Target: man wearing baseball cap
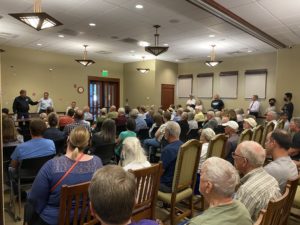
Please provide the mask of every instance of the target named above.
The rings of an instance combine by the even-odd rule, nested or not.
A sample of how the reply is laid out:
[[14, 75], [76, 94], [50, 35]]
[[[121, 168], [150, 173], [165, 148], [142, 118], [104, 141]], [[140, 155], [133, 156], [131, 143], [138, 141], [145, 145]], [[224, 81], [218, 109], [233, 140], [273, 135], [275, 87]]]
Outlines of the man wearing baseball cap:
[[257, 121], [256, 123], [255, 119], [251, 118], [246, 118], [245, 120], [244, 118], [243, 124], [243, 128], [244, 130], [247, 129], [253, 130], [253, 127], [254, 129], [257, 125]]
[[225, 150], [225, 159], [233, 164], [234, 162], [232, 155], [232, 152], [234, 152], [237, 146], [237, 145], [239, 138], [238, 134], [237, 134], [239, 126], [237, 122], [231, 120], [221, 125], [225, 127], [225, 133], [228, 137]]

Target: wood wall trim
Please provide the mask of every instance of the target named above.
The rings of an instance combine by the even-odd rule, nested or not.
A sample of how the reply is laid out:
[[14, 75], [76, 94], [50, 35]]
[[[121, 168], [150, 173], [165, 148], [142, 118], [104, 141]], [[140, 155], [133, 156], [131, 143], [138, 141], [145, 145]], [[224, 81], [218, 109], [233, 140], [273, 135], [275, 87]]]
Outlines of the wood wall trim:
[[267, 74], [268, 73], [267, 69], [256, 69], [252, 70], [247, 70], [245, 71], [245, 75], [261, 74]]
[[214, 73], [200, 73], [196, 75], [198, 76], [196, 77], [213, 77], [214, 75]]
[[220, 74], [218, 75], [223, 76], [237, 76], [238, 75], [238, 71], [228, 71], [224, 72], [220, 72]]
[[186, 74], [184, 75], [178, 75], [179, 80], [180, 79], [184, 79], [193, 78], [193, 74]]

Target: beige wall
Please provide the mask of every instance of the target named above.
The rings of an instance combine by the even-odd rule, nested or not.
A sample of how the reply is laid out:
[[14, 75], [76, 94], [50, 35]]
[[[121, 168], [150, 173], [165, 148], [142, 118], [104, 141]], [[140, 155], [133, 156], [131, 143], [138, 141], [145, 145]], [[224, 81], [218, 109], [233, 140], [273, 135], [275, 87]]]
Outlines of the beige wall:
[[[146, 106], [154, 105], [159, 107], [161, 104], [161, 84], [176, 84], [177, 72], [177, 65], [178, 64], [159, 60], [148, 60], [143, 62], [142, 61], [138, 62], [124, 64], [124, 103], [128, 98], [128, 102], [131, 107], [135, 107], [139, 105], [148, 105]], [[147, 67], [151, 70], [147, 74], [143, 75], [135, 69], [139, 67]]]
[[[4, 46], [6, 52], [2, 54], [2, 89], [3, 107], [8, 107], [12, 113], [12, 104], [15, 97], [19, 95], [19, 89], [27, 89], [27, 95], [34, 100], [39, 100], [42, 96], [44, 91], [49, 91], [50, 96], [53, 100], [56, 111], [65, 111], [66, 107], [74, 100], [77, 101], [79, 107], [82, 107], [88, 104], [88, 76], [101, 76], [101, 71], [104, 69], [108, 70], [110, 78], [120, 78], [120, 103], [122, 106], [123, 92], [123, 64], [106, 61], [103, 61], [94, 59], [96, 63], [89, 67], [85, 67], [74, 61], [75, 57], [47, 52], [21, 48], [17, 48]], [[83, 86], [85, 90], [83, 94], [79, 94], [74, 86]], [[31, 112], [35, 112], [37, 108], [36, 106], [31, 106]], [[49, 68], [54, 68], [54, 71], [49, 71]]]
[[[244, 74], [245, 70], [254, 69], [268, 69], [267, 82], [267, 93], [266, 100], [261, 98], [262, 108], [263, 113], [268, 104], [268, 99], [276, 96], [276, 67], [277, 53], [269, 53], [265, 54], [239, 57], [225, 58], [221, 64], [214, 68], [207, 67], [203, 61], [194, 62], [188, 63], [180, 63], [178, 66], [178, 74], [193, 74], [193, 79], [195, 80], [198, 73], [214, 72], [213, 91], [214, 94], [218, 93], [221, 87], [219, 85], [219, 73], [226, 71], [239, 71], [238, 80], [238, 99], [223, 99], [226, 108], [234, 108], [241, 107], [245, 109], [249, 106], [249, 100], [244, 98]], [[211, 99], [203, 99], [204, 107], [207, 111], [210, 107]], [[176, 100], [181, 104], [185, 104], [188, 98], [180, 98]], [[196, 84], [197, 83], [193, 81], [193, 92], [195, 93]]]
[[283, 97], [285, 92], [293, 92], [293, 97], [292, 101], [294, 104], [294, 116], [300, 116], [300, 88], [299, 90], [300, 82], [300, 44], [290, 49], [283, 49], [278, 51], [277, 66], [277, 83], [275, 87], [273, 87], [277, 90], [276, 97], [281, 105], [283, 105]]

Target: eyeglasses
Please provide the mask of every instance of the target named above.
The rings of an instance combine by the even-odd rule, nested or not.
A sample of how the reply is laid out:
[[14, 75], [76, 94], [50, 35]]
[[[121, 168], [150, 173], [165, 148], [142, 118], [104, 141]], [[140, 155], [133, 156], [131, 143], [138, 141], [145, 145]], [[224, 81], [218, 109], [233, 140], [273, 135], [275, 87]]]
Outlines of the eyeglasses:
[[243, 156], [239, 155], [234, 152], [232, 152], [232, 156], [233, 158], [238, 157], [243, 158], [247, 160], [247, 158]]

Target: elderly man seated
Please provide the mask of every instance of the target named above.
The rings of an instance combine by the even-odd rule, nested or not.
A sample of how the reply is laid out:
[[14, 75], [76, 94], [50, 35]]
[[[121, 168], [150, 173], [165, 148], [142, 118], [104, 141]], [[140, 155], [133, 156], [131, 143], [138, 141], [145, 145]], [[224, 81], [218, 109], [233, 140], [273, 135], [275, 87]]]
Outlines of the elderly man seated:
[[232, 198], [236, 187], [239, 182], [239, 176], [237, 172], [233, 166], [228, 162], [220, 158], [216, 157], [212, 157], [203, 162], [201, 168], [200, 191], [208, 203], [209, 207], [204, 213], [192, 219], [189, 224], [201, 225], [199, 224], [224, 225], [252, 225], [252, 221], [249, 212], [241, 202]]
[[267, 111], [266, 117], [266, 121], [267, 123], [272, 122], [273, 122], [275, 126], [273, 127], [276, 128], [278, 122], [277, 121], [277, 113], [274, 111], [269, 111], [268, 113]]
[[135, 120], [136, 125], [135, 132], [137, 133], [142, 129], [146, 129], [148, 128], [147, 125], [146, 121], [141, 117], [137, 114], [139, 114], [139, 111], [136, 109], [132, 109], [129, 115], [130, 115], [131, 118]]
[[231, 120], [221, 125], [225, 127], [225, 133], [228, 137], [225, 150], [225, 159], [233, 164], [233, 161], [232, 154], [235, 150], [236, 149], [239, 138], [238, 134], [237, 134], [239, 127], [238, 123], [234, 121]]
[[233, 153], [234, 163], [236, 168], [243, 177], [242, 177], [240, 181], [241, 185], [236, 193], [235, 198], [241, 201], [245, 205], [249, 212], [253, 221], [256, 221], [261, 209], [265, 209], [267, 206], [270, 200], [279, 198], [281, 195], [279, 186], [277, 180], [266, 172], [263, 167], [262, 167], [265, 161], [266, 155], [266, 151], [257, 143], [253, 141], [245, 141], [238, 145], [237, 150]]
[[212, 111], [208, 111], [206, 117], [207, 115], [207, 119], [203, 124], [203, 129], [208, 128], [214, 129], [213, 130], [217, 128], [218, 124], [217, 120], [213, 117], [215, 117], [215, 113]]

